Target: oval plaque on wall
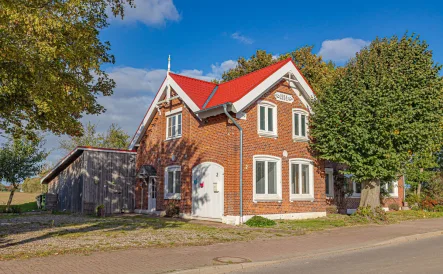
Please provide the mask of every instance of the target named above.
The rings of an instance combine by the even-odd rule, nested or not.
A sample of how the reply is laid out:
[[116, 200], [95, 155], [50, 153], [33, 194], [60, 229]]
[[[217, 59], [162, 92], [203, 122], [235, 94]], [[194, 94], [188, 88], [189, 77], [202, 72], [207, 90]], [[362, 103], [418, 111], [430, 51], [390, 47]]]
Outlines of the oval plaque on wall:
[[278, 92], [275, 93], [275, 98], [276, 100], [288, 103], [292, 103], [294, 100], [293, 96], [289, 94]]

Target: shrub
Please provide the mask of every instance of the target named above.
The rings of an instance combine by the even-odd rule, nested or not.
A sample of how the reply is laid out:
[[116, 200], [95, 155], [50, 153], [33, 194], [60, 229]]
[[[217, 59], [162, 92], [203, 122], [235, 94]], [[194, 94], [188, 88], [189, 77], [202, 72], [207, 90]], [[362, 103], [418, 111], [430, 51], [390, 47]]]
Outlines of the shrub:
[[420, 195], [418, 195], [414, 193], [408, 193], [407, 197], [406, 198], [406, 202], [410, 205], [408, 206], [413, 206], [420, 203], [421, 199]]
[[96, 215], [99, 217], [105, 217], [105, 207], [102, 203], [100, 206], [99, 204], [96, 208]]
[[434, 210], [434, 208], [438, 203], [438, 201], [428, 196], [426, 196], [421, 202], [421, 207], [423, 210], [432, 211]]
[[329, 214], [336, 214], [338, 213], [338, 209], [337, 206], [333, 205], [334, 206], [330, 206], [326, 207], [326, 213]]
[[399, 211], [400, 207], [397, 203], [393, 203], [388, 206], [389, 210], [398, 211]]
[[175, 217], [179, 216], [180, 210], [179, 206], [178, 206], [173, 202], [172, 201], [168, 203], [166, 207], [165, 214], [166, 217]]
[[376, 221], [383, 221], [383, 222], [388, 220], [388, 218], [384, 209], [380, 206], [373, 209], [369, 206], [365, 206], [367, 207], [359, 207], [355, 213], [352, 215], [365, 218], [369, 220]]
[[271, 220], [261, 216], [254, 216], [248, 220], [245, 224], [250, 227], [270, 227], [276, 225], [276, 222], [273, 220]]
[[443, 212], [443, 205], [438, 205], [434, 206], [433, 210], [436, 212]]

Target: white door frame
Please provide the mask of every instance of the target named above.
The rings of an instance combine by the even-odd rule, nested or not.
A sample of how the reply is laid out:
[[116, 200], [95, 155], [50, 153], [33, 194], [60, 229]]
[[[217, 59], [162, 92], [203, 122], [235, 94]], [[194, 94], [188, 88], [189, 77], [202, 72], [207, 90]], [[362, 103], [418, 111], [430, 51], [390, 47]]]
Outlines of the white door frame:
[[[194, 178], [194, 170], [199, 167], [205, 165], [214, 165], [220, 168], [221, 168], [222, 172], [223, 172], [222, 177], [223, 178], [222, 185], [218, 190], [221, 196], [220, 195], [221, 210], [221, 214], [220, 218], [224, 217], [224, 190], [225, 186], [224, 173], [224, 167], [221, 165], [217, 163], [209, 161], [205, 162], [203, 162], [193, 167], [192, 170], [191, 177], [192, 175], [191, 188], [192, 193], [195, 187], [193, 182]], [[198, 216], [193, 214], [194, 210], [194, 208], [193, 210], [194, 205], [193, 201], [190, 202], [192, 203], [191, 214], [193, 216], [198, 217]], [[191, 195], [191, 199], [193, 199], [193, 195]], [[220, 219], [217, 217], [213, 218], [216, 219]]]
[[148, 212], [155, 212], [156, 210], [156, 204], [157, 190], [158, 192], [157, 185], [157, 177], [155, 176], [150, 176], [148, 179], [148, 206], [147, 208]]

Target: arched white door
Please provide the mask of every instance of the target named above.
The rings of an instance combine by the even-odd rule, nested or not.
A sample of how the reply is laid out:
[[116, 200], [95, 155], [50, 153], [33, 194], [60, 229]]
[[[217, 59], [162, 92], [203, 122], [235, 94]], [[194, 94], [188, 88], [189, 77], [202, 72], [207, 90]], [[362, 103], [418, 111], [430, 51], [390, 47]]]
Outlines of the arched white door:
[[193, 168], [192, 173], [192, 215], [195, 217], [218, 219], [222, 219], [224, 208], [224, 169], [221, 165], [211, 162], [204, 162]]

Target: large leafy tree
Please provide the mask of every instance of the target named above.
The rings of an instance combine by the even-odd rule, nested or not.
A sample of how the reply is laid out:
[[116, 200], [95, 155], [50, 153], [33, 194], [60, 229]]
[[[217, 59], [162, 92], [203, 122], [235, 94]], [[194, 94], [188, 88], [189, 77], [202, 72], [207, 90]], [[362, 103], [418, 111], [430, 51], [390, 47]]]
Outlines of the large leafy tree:
[[294, 51], [280, 55], [277, 58], [271, 54], [263, 50], [257, 50], [255, 54], [248, 59], [242, 57], [238, 58], [236, 67], [223, 73], [222, 77], [222, 81], [226, 82], [270, 65], [281, 60], [291, 57], [296, 65], [307, 79], [317, 93], [319, 93], [332, 83], [335, 76], [341, 72], [341, 69], [336, 67], [332, 62], [325, 62], [320, 55], [318, 56], [312, 53], [313, 46], [306, 46], [297, 49]]
[[119, 126], [116, 124], [111, 124], [106, 133], [97, 132], [97, 125], [89, 123], [84, 127], [84, 134], [81, 136], [75, 136], [71, 137], [67, 140], [60, 141], [60, 148], [61, 148], [68, 152], [72, 150], [78, 146], [86, 146], [106, 148], [124, 149], [129, 146], [129, 140], [130, 136]]
[[16, 191], [21, 183], [27, 178], [35, 176], [40, 172], [43, 165], [42, 163], [49, 154], [42, 148], [43, 144], [43, 139], [39, 137], [31, 141], [25, 138], [11, 139], [2, 146], [0, 150], [0, 181], [4, 181], [12, 186], [7, 204], [6, 210], [9, 210], [15, 191]]
[[96, 100], [99, 95], [110, 96], [115, 84], [101, 68], [104, 63], [114, 63], [114, 56], [109, 53], [110, 44], [99, 40], [99, 31], [108, 26], [108, 9], [116, 16], [123, 16], [125, 4], [132, 5], [132, 0], [0, 0], [0, 130], [16, 135], [24, 134], [35, 136], [35, 130], [51, 131], [56, 134], [82, 135], [82, 126], [79, 120], [83, 114], [101, 114], [105, 109]]
[[443, 81], [439, 74], [441, 66], [435, 64], [426, 42], [420, 40], [418, 36], [405, 34], [402, 38], [395, 37], [376, 39], [367, 47], [363, 49], [346, 65], [344, 74], [328, 89], [324, 90], [324, 95], [313, 104], [312, 128], [310, 132], [313, 139], [313, 147], [318, 151], [321, 158], [332, 161], [342, 163], [348, 166], [346, 173], [352, 174], [355, 181], [362, 183], [361, 206], [377, 207], [380, 203], [380, 182], [387, 182], [398, 178], [404, 171], [405, 166], [416, 153], [434, 149], [441, 144], [443, 108]]

